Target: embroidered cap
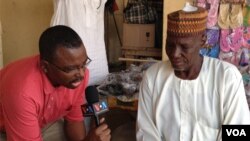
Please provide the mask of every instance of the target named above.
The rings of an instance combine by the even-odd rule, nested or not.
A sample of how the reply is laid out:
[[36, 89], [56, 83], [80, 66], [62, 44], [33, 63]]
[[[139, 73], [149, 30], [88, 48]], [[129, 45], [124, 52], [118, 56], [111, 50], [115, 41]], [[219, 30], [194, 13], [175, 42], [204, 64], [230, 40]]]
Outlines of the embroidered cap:
[[199, 7], [197, 7], [197, 9], [198, 10], [189, 12], [181, 10], [176, 11], [169, 14], [168, 15], [168, 23], [167, 34], [168, 36], [179, 37], [186, 37], [199, 35], [205, 33], [206, 27], [207, 17], [207, 13], [206, 9]]

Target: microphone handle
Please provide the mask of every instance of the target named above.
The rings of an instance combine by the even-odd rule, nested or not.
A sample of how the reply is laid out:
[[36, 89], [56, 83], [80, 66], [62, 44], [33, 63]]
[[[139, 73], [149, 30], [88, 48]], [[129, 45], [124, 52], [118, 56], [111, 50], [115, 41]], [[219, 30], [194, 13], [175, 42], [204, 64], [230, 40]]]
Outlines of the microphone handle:
[[94, 115], [96, 127], [98, 127], [100, 124], [99, 116], [98, 115]]

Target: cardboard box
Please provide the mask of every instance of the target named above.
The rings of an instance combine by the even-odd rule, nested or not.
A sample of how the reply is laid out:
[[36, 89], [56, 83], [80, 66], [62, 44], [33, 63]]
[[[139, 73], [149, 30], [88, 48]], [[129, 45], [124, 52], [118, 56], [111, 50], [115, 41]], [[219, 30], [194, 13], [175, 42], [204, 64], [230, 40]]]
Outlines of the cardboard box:
[[126, 47], [154, 47], [155, 45], [155, 24], [132, 24], [124, 23], [123, 26], [123, 46]]

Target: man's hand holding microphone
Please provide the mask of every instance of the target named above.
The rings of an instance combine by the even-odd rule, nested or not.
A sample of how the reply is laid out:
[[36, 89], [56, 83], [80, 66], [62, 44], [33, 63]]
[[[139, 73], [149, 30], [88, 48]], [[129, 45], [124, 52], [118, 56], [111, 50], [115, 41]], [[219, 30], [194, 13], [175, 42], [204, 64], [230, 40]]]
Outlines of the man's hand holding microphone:
[[99, 119], [99, 115], [100, 115], [108, 111], [108, 106], [107, 102], [103, 100], [99, 101], [99, 95], [97, 90], [96, 87], [92, 86], [88, 86], [86, 89], [85, 93], [88, 104], [82, 106], [83, 115], [86, 116], [90, 116], [94, 118], [95, 120], [95, 124], [90, 127], [90, 130], [86, 137], [84, 141], [110, 141], [111, 137], [111, 131], [108, 126], [105, 122], [105, 118], [103, 118]]

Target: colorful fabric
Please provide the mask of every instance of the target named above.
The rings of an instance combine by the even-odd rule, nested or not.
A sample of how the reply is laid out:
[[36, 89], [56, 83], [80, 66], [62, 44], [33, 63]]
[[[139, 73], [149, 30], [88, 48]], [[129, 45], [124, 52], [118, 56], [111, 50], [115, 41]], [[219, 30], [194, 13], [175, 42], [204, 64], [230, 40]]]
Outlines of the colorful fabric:
[[220, 36], [220, 49], [224, 52], [229, 52], [231, 47], [231, 40], [229, 36], [230, 32], [230, 30], [228, 29], [221, 29]]
[[230, 28], [233, 29], [237, 28], [243, 25], [243, 8], [241, 7], [244, 7], [240, 4], [232, 4], [230, 8], [231, 9], [230, 14]]
[[249, 60], [250, 62], [249, 57], [249, 50], [247, 48], [243, 48], [242, 51], [240, 58], [239, 65], [245, 67], [243, 66], [248, 66], [249, 64]]
[[220, 43], [220, 47], [222, 51], [227, 52], [232, 51], [237, 52], [243, 45], [243, 27], [239, 27], [237, 28], [230, 30], [232, 29], [221, 29]]
[[219, 29], [206, 29], [207, 40], [207, 44], [211, 46], [213, 46], [218, 43], [219, 39], [220, 31]]
[[235, 28], [231, 30], [233, 32], [230, 34], [231, 38], [230, 36], [232, 43], [231, 41], [232, 45], [231, 43], [231, 50], [235, 52], [236, 52], [242, 47], [243, 43], [243, 27], [237, 27], [239, 28]]
[[249, 48], [250, 50], [250, 25], [249, 27], [245, 27], [243, 33], [243, 47]]
[[216, 45], [210, 48], [203, 48], [200, 50], [200, 54], [204, 56], [210, 56], [208, 57], [218, 58], [220, 50], [219, 44], [216, 44]]
[[243, 14], [244, 18], [243, 22], [244, 26], [250, 26], [250, 4], [245, 6], [243, 12], [244, 10]]
[[232, 64], [236, 66], [239, 66], [239, 63], [242, 52], [242, 49], [241, 49], [236, 52], [226, 52], [220, 51], [218, 58], [221, 60], [225, 61]]
[[222, 3], [224, 4], [220, 4], [219, 10], [218, 25], [223, 29], [227, 29], [231, 28], [232, 29], [237, 28], [243, 25], [243, 20], [242, 5], [240, 4], [236, 4]]
[[220, 3], [224, 3], [235, 4], [244, 4], [245, 2], [245, 0], [220, 0]]
[[230, 28], [229, 24], [230, 24], [229, 12], [230, 6], [229, 4], [220, 4], [219, 9], [218, 24], [221, 29], [228, 29]]
[[244, 85], [247, 98], [247, 99], [249, 106], [250, 109], [250, 65], [246, 65], [248, 66], [240, 66], [239, 69], [242, 75]]
[[197, 3], [198, 6], [201, 7], [202, 7], [208, 10], [207, 28], [210, 28], [216, 25], [217, 23], [218, 16], [219, 0], [198, 0]]

